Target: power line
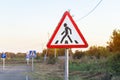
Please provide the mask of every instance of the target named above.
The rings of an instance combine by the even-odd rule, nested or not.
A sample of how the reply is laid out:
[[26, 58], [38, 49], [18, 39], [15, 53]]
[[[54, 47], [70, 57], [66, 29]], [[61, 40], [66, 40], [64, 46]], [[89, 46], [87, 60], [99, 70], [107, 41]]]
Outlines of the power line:
[[103, 0], [100, 0], [92, 10], [85, 15], [76, 21], [79, 21], [83, 19], [93, 12], [100, 4]]

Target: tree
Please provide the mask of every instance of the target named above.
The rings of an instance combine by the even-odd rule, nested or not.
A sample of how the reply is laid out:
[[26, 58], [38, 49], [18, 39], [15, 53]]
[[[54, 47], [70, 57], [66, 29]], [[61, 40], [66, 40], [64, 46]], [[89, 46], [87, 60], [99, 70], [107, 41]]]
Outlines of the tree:
[[120, 30], [117, 30], [115, 29], [112, 34], [111, 38], [109, 42], [106, 43], [108, 43], [108, 47], [111, 52], [120, 52]]
[[98, 59], [100, 59], [102, 57], [107, 57], [109, 55], [108, 52], [107, 48], [106, 47], [98, 46], [91, 46], [87, 52], [88, 55], [90, 56], [94, 56]]
[[79, 59], [83, 57], [85, 53], [86, 52], [76, 50], [73, 56], [74, 59]]
[[16, 54], [16, 58], [19, 58], [24, 59], [26, 57], [26, 53], [17, 52], [19, 53]]
[[41, 57], [41, 53], [37, 52], [35, 60], [36, 59], [40, 59]]
[[65, 54], [65, 48], [59, 48], [58, 51], [58, 56], [64, 56]]

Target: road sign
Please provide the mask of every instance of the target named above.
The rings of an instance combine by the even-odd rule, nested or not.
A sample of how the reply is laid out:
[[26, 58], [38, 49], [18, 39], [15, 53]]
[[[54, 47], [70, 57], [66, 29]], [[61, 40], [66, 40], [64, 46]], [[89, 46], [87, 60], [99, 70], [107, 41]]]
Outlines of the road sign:
[[72, 17], [68, 11], [66, 11], [63, 15], [63, 16], [60, 21], [53, 34], [51, 38], [50, 39], [50, 40], [47, 45], [48, 48], [83, 48], [88, 46], [88, 45], [84, 37], [80, 31], [78, 27]]
[[31, 58], [35, 58], [36, 56], [36, 51], [34, 50], [30, 50], [29, 53], [29, 57]]
[[34, 50], [30, 50], [29, 53], [29, 57], [32, 58], [32, 71], [34, 71], [34, 65], [33, 62], [34, 64], [34, 59], [36, 56], [36, 51]]
[[29, 54], [26, 54], [26, 58], [30, 58]]
[[30, 57], [29, 54], [26, 54], [26, 60], [29, 60]]
[[1, 56], [1, 58], [6, 58], [6, 54], [4, 53], [2, 53]]
[[7, 54], [3, 53], [2, 52], [1, 57], [3, 61], [3, 71], [5, 68], [5, 61], [6, 55]]

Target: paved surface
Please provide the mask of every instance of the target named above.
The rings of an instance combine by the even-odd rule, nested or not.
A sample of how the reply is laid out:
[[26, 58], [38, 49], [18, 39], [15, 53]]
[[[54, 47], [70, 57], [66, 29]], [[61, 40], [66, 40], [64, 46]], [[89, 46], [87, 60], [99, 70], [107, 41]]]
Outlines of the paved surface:
[[31, 80], [28, 75], [24, 74], [27, 73], [29, 73], [31, 70], [30, 66], [6, 66], [4, 70], [3, 71], [2, 66], [0, 66], [0, 80]]

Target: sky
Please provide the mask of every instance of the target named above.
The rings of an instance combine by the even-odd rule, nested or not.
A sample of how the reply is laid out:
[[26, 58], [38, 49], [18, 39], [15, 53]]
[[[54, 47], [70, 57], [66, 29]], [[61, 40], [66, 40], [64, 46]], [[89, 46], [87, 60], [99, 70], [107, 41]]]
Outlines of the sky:
[[[72, 15], [74, 20], [88, 43], [89, 47], [94, 45], [99, 46], [107, 46], [106, 42], [110, 40], [110, 36], [111, 36], [114, 29], [120, 29], [120, 4], [119, 6], [120, 0], [103, 0], [95, 10], [91, 12], [88, 16], [84, 17], [86, 15], [98, 4], [100, 0], [0, 0], [0, 52], [26, 52], [30, 50], [36, 50], [37, 52], [41, 52], [43, 48], [44, 49], [45, 49], [49, 39], [53, 33], [61, 18], [65, 11], [70, 10], [70, 14]], [[82, 50], [81, 48], [79, 49], [78, 47], [78, 50]]]

